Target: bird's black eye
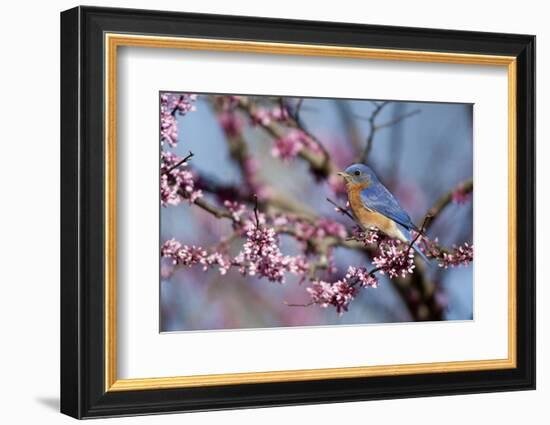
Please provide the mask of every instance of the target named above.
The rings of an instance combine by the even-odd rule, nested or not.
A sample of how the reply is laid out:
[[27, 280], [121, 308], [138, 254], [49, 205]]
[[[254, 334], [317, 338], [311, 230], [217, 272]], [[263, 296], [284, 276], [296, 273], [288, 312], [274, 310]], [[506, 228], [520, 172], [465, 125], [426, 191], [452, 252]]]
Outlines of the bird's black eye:
[[354, 173], [355, 176], [360, 176], [361, 174], [362, 173], [358, 170], [357, 169]]

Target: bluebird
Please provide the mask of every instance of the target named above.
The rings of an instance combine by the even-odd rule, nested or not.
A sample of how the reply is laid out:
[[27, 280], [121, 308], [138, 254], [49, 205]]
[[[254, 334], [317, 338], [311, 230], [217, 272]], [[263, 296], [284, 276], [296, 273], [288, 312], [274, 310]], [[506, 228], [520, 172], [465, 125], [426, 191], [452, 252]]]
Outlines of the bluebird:
[[[391, 238], [410, 244], [413, 239], [410, 230], [420, 231], [392, 194], [379, 180], [375, 174], [367, 165], [357, 163], [351, 165], [343, 172], [337, 173], [344, 178], [349, 202], [353, 215], [362, 228], [375, 227]], [[428, 259], [415, 244], [413, 248], [426, 262]]]

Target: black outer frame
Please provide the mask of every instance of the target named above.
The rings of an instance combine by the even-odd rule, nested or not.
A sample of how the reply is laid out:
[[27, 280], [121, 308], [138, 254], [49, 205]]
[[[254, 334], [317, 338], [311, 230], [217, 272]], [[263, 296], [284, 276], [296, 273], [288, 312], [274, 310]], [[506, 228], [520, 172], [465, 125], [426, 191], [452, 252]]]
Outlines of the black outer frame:
[[[61, 355], [61, 413], [80, 418], [318, 403], [535, 389], [535, 40], [535, 36], [335, 23], [108, 8], [78, 7], [61, 13]], [[517, 368], [505, 370], [425, 374], [296, 382], [249, 384], [198, 388], [113, 392], [104, 392], [104, 145], [104, 49], [103, 32], [113, 32], [360, 47], [516, 56], [517, 63]]]

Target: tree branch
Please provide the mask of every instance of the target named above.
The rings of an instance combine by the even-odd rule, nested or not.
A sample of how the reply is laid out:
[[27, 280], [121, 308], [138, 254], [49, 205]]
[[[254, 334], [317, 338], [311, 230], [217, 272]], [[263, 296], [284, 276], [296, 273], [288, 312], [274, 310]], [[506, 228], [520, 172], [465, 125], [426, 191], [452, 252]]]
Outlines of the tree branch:
[[[247, 196], [257, 192], [260, 190], [260, 186], [256, 181], [255, 176], [252, 175], [251, 162], [251, 157], [247, 144], [240, 128], [240, 124], [239, 117], [234, 116], [232, 121], [233, 125], [226, 124], [221, 126], [225, 135], [230, 155], [237, 165], [240, 171], [242, 179], [248, 192]], [[211, 103], [214, 110], [220, 118], [224, 112], [224, 107], [219, 101], [213, 100]], [[235, 112], [225, 111], [226, 114], [232, 114]], [[231, 115], [225, 118], [231, 119]]]
[[218, 218], [226, 218], [232, 220], [230, 221], [235, 221], [231, 213], [227, 209], [223, 209], [215, 206], [209, 203], [202, 198], [199, 198], [194, 201], [194, 204]]
[[[298, 154], [302, 159], [309, 163], [311, 170], [318, 176], [325, 178], [337, 172], [337, 167], [331, 162], [327, 151], [317, 138], [309, 133], [304, 133], [315, 142], [324, 153], [321, 155], [306, 148], [302, 149]], [[271, 122], [267, 124], [259, 123], [258, 125], [273, 138], [277, 140], [282, 138], [285, 135], [277, 124]], [[251, 118], [254, 116], [255, 106], [247, 97], [240, 97], [238, 101], [238, 107]]]
[[[308, 136], [318, 147], [321, 151], [323, 155], [325, 162], [330, 161], [330, 155], [321, 141], [312, 133], [308, 130], [303, 122], [299, 117], [299, 111], [303, 104], [303, 98], [301, 98], [298, 103], [297, 110], [293, 113], [291, 112], [289, 113], [290, 119], [288, 122], [292, 128], [298, 129]], [[284, 103], [283, 98], [280, 98], [280, 103], [284, 109], [285, 108], [290, 111]]]
[[326, 200], [334, 206], [337, 212], [338, 212], [349, 217], [349, 218], [355, 222], [357, 222], [356, 221], [354, 217], [346, 208], [339, 206], [336, 202], [329, 198], [326, 198]]
[[372, 146], [375, 134], [377, 130], [375, 123], [377, 117], [386, 105], [387, 106], [390, 102], [386, 101], [378, 103], [373, 102], [375, 107], [369, 118], [367, 119], [370, 129], [369, 133], [367, 137], [365, 147], [361, 156], [358, 162], [366, 163], [368, 159]]
[[168, 174], [172, 171], [180, 166], [186, 162], [194, 156], [194, 154], [190, 151], [189, 150], [189, 154], [181, 160], [166, 170], [162, 173], [163, 175]]
[[447, 206], [451, 203], [453, 199], [453, 195], [459, 190], [464, 194], [470, 194], [473, 190], [473, 181], [474, 180], [470, 179], [458, 185], [457, 187], [441, 196], [435, 203], [428, 211], [428, 213], [432, 218], [426, 229], [426, 232], [431, 226], [431, 225], [435, 220]]
[[369, 133], [367, 137], [365, 147], [359, 161], [360, 162], [366, 163], [372, 149], [375, 135], [381, 129], [393, 126], [408, 118], [414, 116], [422, 111], [418, 109], [394, 118], [382, 124], [376, 124], [376, 119], [384, 108], [392, 102], [386, 101], [377, 103], [373, 102], [375, 106], [373, 111], [370, 116], [366, 118], [364, 117], [358, 116], [358, 118], [366, 120], [369, 125]]

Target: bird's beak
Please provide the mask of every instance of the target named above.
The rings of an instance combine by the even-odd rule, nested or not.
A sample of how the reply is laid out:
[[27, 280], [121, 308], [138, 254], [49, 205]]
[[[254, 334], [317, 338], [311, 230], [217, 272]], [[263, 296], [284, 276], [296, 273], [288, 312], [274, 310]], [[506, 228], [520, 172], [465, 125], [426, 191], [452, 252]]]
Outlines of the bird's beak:
[[338, 172], [337, 175], [343, 177], [347, 182], [351, 177], [351, 175], [347, 173], [343, 172]]

